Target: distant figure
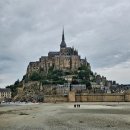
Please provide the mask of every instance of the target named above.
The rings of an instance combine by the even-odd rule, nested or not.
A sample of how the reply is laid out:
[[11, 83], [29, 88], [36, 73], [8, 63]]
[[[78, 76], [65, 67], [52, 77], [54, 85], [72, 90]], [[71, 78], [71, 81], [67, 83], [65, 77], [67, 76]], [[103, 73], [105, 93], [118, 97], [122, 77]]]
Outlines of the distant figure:
[[77, 108], [80, 108], [80, 104], [77, 104]]
[[74, 104], [74, 108], [76, 108], [76, 104]]

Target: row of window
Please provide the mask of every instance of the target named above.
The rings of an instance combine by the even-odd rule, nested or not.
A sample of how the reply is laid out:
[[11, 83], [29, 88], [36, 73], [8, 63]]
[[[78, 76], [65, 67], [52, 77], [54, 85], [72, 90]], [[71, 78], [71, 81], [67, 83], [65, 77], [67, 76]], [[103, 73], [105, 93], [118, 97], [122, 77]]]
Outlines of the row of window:
[[0, 92], [0, 96], [2, 94], [11, 94], [11, 92]]
[[10, 97], [12, 95], [10, 94], [0, 94], [0, 97]]

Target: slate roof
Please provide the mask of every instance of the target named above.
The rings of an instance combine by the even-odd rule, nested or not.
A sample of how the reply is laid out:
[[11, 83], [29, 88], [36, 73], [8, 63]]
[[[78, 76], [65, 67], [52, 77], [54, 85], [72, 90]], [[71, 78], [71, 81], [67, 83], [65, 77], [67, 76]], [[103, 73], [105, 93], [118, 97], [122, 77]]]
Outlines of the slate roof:
[[8, 88], [0, 88], [0, 92], [10, 92], [12, 91]]

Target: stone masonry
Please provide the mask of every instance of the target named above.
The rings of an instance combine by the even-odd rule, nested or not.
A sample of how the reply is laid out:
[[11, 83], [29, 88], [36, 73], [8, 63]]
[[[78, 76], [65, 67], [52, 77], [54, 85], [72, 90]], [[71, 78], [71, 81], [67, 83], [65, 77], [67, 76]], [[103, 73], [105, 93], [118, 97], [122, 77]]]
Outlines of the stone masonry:
[[72, 47], [67, 47], [65, 40], [64, 34], [64, 30], [63, 28], [62, 39], [60, 46], [60, 51], [56, 52], [50, 52], [49, 51], [48, 56], [42, 56], [39, 60], [39, 61], [34, 62], [30, 62], [27, 69], [27, 74], [29, 75], [33, 72], [35, 71], [38, 72], [42, 70], [43, 71], [47, 74], [48, 71], [50, 67], [52, 67], [56, 70], [71, 71], [69, 70], [73, 71], [78, 69], [82, 64], [87, 65], [90, 67], [89, 63], [87, 61], [85, 57], [85, 59], [81, 59], [80, 55], [78, 55], [78, 51]]

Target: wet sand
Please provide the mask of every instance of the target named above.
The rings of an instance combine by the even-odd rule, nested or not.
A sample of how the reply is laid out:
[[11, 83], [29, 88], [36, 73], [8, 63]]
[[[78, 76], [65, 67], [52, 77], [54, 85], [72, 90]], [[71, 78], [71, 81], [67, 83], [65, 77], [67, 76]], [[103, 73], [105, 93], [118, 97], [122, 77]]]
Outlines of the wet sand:
[[56, 103], [58, 104], [48, 103], [39, 104], [31, 105], [33, 104], [27, 105], [22, 105], [18, 106], [14, 105], [9, 106], [0, 106], [0, 130], [130, 130], [130, 103], [125, 102], [127, 103], [80, 103], [80, 108], [74, 108], [74, 103]]

